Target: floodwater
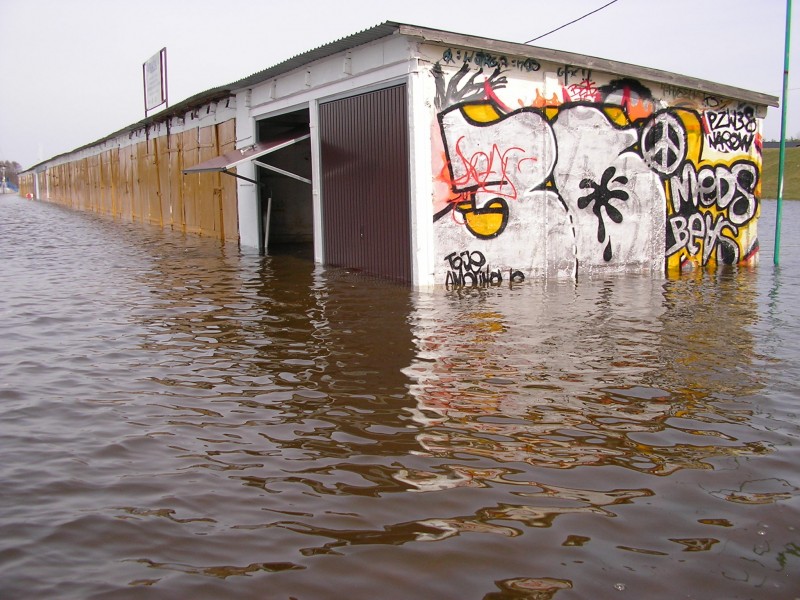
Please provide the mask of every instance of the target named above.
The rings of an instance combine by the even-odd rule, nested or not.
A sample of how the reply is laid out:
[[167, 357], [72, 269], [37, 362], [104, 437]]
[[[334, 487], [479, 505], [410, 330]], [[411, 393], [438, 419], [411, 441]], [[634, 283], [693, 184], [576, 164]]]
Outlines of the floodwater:
[[800, 203], [784, 203], [782, 267], [772, 265], [775, 202], [763, 203], [761, 264], [753, 269], [688, 274], [675, 281], [626, 276], [456, 291], [416, 291], [345, 271], [317, 268], [305, 257], [289, 254], [262, 258], [216, 242], [7, 196], [0, 203], [0, 598], [530, 599], [794, 599], [800, 593]]

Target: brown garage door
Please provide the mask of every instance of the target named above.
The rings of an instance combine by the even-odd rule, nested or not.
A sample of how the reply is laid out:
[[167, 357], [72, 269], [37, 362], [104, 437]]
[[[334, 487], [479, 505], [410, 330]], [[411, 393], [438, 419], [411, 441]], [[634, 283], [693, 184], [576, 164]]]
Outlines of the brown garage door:
[[372, 274], [407, 282], [411, 281], [411, 270], [408, 129], [405, 84], [326, 103], [320, 105], [320, 123], [322, 186], [322, 213], [326, 264], [359, 269]]

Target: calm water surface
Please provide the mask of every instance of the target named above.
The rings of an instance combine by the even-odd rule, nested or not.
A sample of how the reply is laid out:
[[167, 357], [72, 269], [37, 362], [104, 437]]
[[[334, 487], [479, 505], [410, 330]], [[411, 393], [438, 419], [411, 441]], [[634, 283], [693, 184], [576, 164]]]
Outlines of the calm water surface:
[[774, 201], [763, 204], [761, 265], [755, 269], [689, 274], [676, 280], [624, 277], [460, 291], [416, 291], [338, 270], [320, 269], [301, 256], [258, 257], [218, 243], [3, 195], [0, 211], [0, 598], [548, 599], [799, 598], [800, 584], [800, 204], [784, 204], [782, 266], [773, 268]]

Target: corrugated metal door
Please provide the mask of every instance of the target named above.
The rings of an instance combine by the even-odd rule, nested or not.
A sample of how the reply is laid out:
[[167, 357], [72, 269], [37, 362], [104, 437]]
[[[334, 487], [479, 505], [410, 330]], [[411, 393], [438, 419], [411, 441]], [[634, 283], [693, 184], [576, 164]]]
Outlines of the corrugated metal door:
[[322, 213], [326, 264], [360, 269], [366, 272], [409, 283], [411, 275], [410, 220], [408, 134], [405, 84], [327, 103], [320, 104], [320, 122], [322, 189]]

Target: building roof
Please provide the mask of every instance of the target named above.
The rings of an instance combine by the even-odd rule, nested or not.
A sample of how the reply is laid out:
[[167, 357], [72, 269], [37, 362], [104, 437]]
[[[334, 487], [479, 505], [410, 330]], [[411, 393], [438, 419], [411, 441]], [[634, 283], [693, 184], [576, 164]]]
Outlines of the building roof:
[[617, 61], [523, 44], [457, 33], [390, 21], [381, 24], [307, 51], [239, 80], [203, 91], [146, 118], [100, 139], [60, 155], [51, 158], [28, 169], [32, 170], [44, 163], [91, 147], [123, 134], [132, 132], [186, 113], [210, 103], [230, 97], [237, 91], [251, 87], [316, 61], [392, 35], [403, 35], [433, 44], [463, 47], [526, 58], [548, 61], [578, 67], [608, 72], [627, 77], [644, 79], [655, 82], [732, 98], [759, 105], [777, 107], [779, 99], [775, 96], [660, 70]]
[[713, 95], [725, 96], [755, 104], [776, 107], [780, 104], [778, 97], [701, 79], [628, 63], [512, 42], [508, 42], [402, 24], [394, 23], [401, 34], [422, 39], [427, 42], [486, 50], [502, 54], [507, 54], [617, 74], [638, 79], [644, 79], [669, 85], [701, 91]]
[[[199, 102], [207, 102], [205, 96], [228, 93], [253, 86], [313, 62], [392, 35], [403, 35], [434, 44], [458, 46], [541, 60], [633, 77], [732, 98], [766, 106], [778, 107], [778, 97], [723, 84], [642, 66], [581, 54], [463, 34], [389, 21], [380, 24], [295, 56], [237, 81], [201, 93], [173, 106], [174, 110], [180, 110], [180, 105], [186, 103], [190, 105], [182, 110], [189, 110]], [[165, 115], [165, 111], [151, 117], [155, 119]]]
[[388, 21], [381, 24], [303, 53], [252, 75], [217, 89], [235, 90], [250, 87], [315, 61], [394, 34], [416, 38], [429, 43], [464, 47], [527, 58], [531, 58], [643, 79], [665, 84], [733, 98], [756, 104], [775, 107], [779, 106], [778, 97], [697, 78], [617, 61], [512, 42], [462, 34], [395, 22]]

